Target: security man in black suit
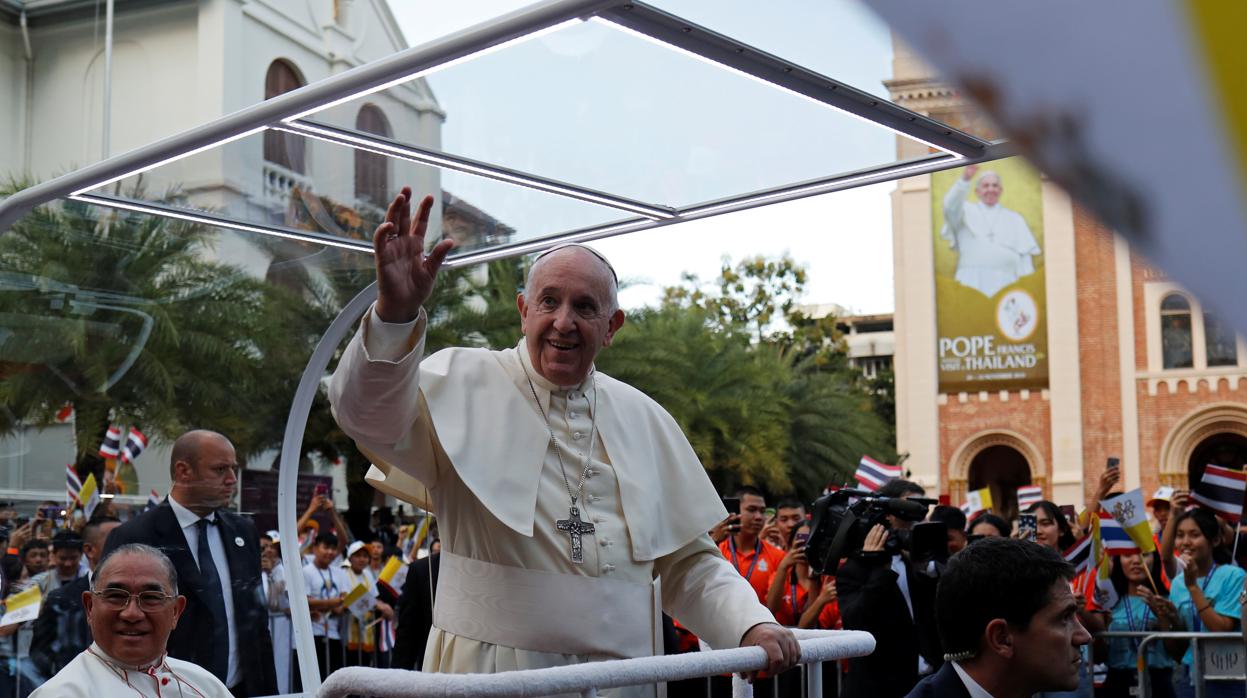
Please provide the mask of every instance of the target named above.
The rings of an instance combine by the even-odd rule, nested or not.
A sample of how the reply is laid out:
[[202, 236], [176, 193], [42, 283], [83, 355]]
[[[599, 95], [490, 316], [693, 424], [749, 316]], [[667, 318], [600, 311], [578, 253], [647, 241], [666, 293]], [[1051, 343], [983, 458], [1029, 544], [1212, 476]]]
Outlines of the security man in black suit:
[[174, 443], [171, 460], [172, 491], [161, 505], [141, 514], [112, 531], [105, 544], [105, 555], [124, 544], [141, 543], [159, 548], [175, 563], [180, 591], [188, 600], [186, 609], [168, 641], [167, 650], [170, 656], [195, 663], [211, 671], [237, 696], [265, 696], [277, 692], [267, 609], [262, 593], [259, 538], [253, 522], [226, 509], [235, 495], [238, 465], [233, 445], [223, 434], [199, 429], [181, 435]]

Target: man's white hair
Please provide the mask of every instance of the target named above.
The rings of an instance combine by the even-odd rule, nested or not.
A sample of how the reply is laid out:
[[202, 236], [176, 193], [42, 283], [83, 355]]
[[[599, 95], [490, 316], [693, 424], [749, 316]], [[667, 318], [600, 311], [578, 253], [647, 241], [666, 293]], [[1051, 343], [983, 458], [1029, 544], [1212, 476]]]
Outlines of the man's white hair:
[[976, 182], [976, 186], [989, 176], [995, 178], [998, 184], [1003, 185], [1003, 180], [997, 172], [993, 170], [986, 170], [979, 175]]
[[525, 294], [530, 284], [535, 272], [545, 259], [554, 253], [568, 249], [578, 249], [587, 252], [599, 261], [610, 274], [609, 286], [608, 314], [612, 314], [619, 308], [618, 295], [618, 277], [613, 266], [605, 256], [590, 246], [580, 243], [564, 243], [553, 247], [539, 254], [527, 271], [525, 282]]

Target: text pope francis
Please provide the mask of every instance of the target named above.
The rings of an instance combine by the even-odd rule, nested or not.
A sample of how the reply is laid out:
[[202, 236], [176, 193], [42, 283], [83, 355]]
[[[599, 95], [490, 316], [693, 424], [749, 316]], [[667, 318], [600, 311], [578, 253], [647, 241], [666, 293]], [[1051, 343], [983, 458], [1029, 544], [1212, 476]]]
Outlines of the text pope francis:
[[[516, 347], [502, 351], [454, 347], [425, 358], [426, 302], [452, 242], [444, 239], [426, 254], [424, 239], [433, 198], [425, 197], [412, 218], [410, 190], [404, 187], [373, 236], [379, 293], [333, 375], [330, 393], [336, 419], [374, 464], [368, 478], [377, 488], [436, 512], [443, 546], [440, 579], [424, 671], [463, 673], [533, 669], [597, 660], [643, 656], [661, 652], [658, 605], [715, 648], [758, 645], [767, 651], [773, 673], [795, 664], [800, 650], [792, 634], [777, 624], [745, 580], [723, 558], [706, 532], [727, 515], [700, 462], [671, 416], [641, 392], [594, 370], [594, 359], [624, 323], [614, 270], [602, 256], [580, 244], [556, 248], [535, 260], [517, 304], [524, 337]], [[652, 695], [650, 687], [629, 690], [626, 695]]]

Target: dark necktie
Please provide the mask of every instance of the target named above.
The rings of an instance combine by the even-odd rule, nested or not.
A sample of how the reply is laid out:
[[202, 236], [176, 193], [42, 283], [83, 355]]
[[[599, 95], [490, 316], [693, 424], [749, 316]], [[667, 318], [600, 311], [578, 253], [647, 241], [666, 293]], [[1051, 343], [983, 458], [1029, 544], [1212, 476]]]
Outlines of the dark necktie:
[[204, 667], [224, 683], [227, 679], [229, 652], [228, 626], [220, 575], [212, 555], [209, 543], [209, 536], [215, 534], [211, 527], [215, 522], [201, 518], [196, 524], [198, 531], [198, 561], [203, 583], [203, 600], [211, 615], [211, 635], [210, 639], [211, 659]]

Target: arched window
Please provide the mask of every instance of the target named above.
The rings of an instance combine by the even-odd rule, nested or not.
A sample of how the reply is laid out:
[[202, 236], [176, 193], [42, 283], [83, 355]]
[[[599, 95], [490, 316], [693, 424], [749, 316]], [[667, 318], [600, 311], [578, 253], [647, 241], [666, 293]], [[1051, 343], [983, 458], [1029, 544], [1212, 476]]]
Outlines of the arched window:
[[[355, 150], [355, 197], [358, 201], [372, 204], [384, 208], [392, 194], [389, 190], [388, 175], [388, 160], [384, 156], [360, 150]], [[391, 136], [391, 130], [387, 119], [382, 111], [373, 104], [365, 104], [358, 113], [356, 123], [357, 130], [385, 137]]]
[[1162, 352], [1163, 368], [1189, 368], [1193, 366], [1192, 326], [1190, 301], [1184, 296], [1176, 292], [1163, 297], [1160, 308]]
[[1212, 313], [1205, 311], [1203, 316], [1205, 336], [1207, 367], [1237, 365], [1238, 361], [1237, 352], [1237, 339], [1235, 333], [1220, 322]]
[[[263, 159], [297, 173], [304, 174], [306, 170], [305, 153], [305, 142], [303, 138], [293, 134], [266, 129], [263, 136]], [[265, 81], [265, 101], [303, 86], [305, 83], [292, 64], [287, 61], [279, 59], [272, 62], [267, 71]]]

